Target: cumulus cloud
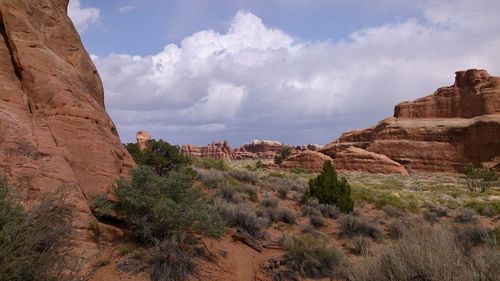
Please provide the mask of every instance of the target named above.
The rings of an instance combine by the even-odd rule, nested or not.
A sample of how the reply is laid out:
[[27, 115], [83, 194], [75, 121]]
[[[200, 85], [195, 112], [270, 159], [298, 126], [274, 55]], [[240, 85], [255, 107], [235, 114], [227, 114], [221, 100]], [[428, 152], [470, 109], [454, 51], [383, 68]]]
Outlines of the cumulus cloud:
[[291, 143], [325, 143], [335, 138], [343, 130], [370, 125], [385, 116], [390, 116], [395, 103], [416, 98], [432, 93], [437, 87], [453, 84], [453, 71], [470, 68], [486, 68], [493, 74], [500, 74], [500, 59], [497, 48], [500, 44], [500, 21], [494, 11], [500, 10], [500, 1], [484, 0], [481, 6], [471, 1], [431, 1], [422, 6], [422, 18], [398, 21], [356, 31], [342, 41], [303, 42], [280, 30], [266, 26], [258, 16], [246, 11], [238, 12], [227, 31], [220, 33], [210, 30], [201, 31], [185, 38], [179, 45], [169, 44], [160, 53], [144, 57], [125, 54], [113, 54], [95, 60], [104, 82], [107, 107], [125, 140], [132, 140], [136, 130], [143, 129], [151, 131], [156, 138], [160, 137], [176, 143], [194, 143], [203, 144], [213, 139], [226, 138], [235, 143], [241, 143], [256, 138], [276, 139]]
[[68, 7], [68, 15], [72, 20], [75, 26], [80, 33], [87, 29], [89, 25], [98, 23], [100, 16], [100, 10], [96, 8], [92, 7], [86, 8], [82, 8], [81, 5], [80, 0], [70, 0]]

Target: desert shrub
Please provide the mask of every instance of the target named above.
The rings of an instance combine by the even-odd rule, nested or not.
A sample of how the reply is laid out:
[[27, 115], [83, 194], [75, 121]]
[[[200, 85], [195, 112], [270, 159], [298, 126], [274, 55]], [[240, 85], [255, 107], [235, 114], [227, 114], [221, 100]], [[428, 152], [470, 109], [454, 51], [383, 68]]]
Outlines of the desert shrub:
[[367, 259], [353, 270], [346, 279], [352, 281], [362, 281], [401, 280], [407, 281], [414, 280], [455, 280], [459, 281], [480, 280], [496, 280], [500, 270], [500, 257], [497, 246], [491, 245], [485, 248], [478, 248], [471, 252], [464, 252], [453, 232], [447, 227], [432, 226], [428, 224], [419, 224], [404, 231], [400, 240], [386, 249], [379, 255], [371, 259]]
[[162, 140], [156, 140], [152, 139], [147, 142], [147, 147], [142, 151], [139, 149], [137, 144], [131, 143], [124, 145], [131, 154], [138, 165], [148, 166], [154, 169], [157, 174], [162, 175], [166, 175], [172, 171], [179, 170], [191, 164], [191, 158], [187, 155], [182, 154], [179, 146], [172, 145]]
[[291, 147], [287, 146], [283, 146], [277, 153], [274, 158], [274, 163], [278, 165], [280, 165], [290, 156], [292, 152]]
[[385, 205], [382, 209], [388, 217], [399, 217], [403, 216], [403, 213], [401, 209], [397, 207], [390, 205]]
[[467, 189], [472, 192], [484, 192], [490, 187], [491, 183], [498, 180], [499, 176], [497, 172], [493, 169], [489, 169], [477, 168], [471, 163], [467, 165], [466, 164], [465, 168], [465, 173], [466, 185]]
[[356, 255], [363, 256], [367, 256], [369, 253], [369, 245], [370, 241], [367, 239], [363, 237], [356, 237], [353, 242], [353, 247], [351, 250], [352, 253]]
[[276, 222], [280, 221], [289, 224], [295, 224], [296, 222], [296, 217], [294, 213], [291, 210], [287, 209], [267, 209], [266, 212], [271, 222]]
[[226, 181], [226, 175], [225, 173], [218, 170], [211, 169], [207, 169], [195, 168], [196, 174], [196, 179], [200, 180], [205, 185], [210, 188], [216, 188], [219, 183], [223, 181]]
[[448, 210], [446, 207], [442, 206], [438, 206], [430, 204], [427, 204], [423, 207], [426, 208], [422, 211], [422, 215], [425, 220], [429, 222], [436, 222], [442, 217], [447, 217], [448, 215]]
[[286, 199], [288, 195], [289, 189], [289, 187], [287, 186], [277, 186], [276, 189], [277, 194], [278, 198], [282, 199]]
[[310, 225], [311, 225], [315, 228], [320, 228], [325, 226], [325, 223], [322, 216], [318, 214], [319, 215], [311, 215], [309, 218]]
[[196, 263], [192, 260], [196, 257], [202, 257], [205, 253], [195, 247], [186, 247], [186, 245], [191, 245], [193, 241], [186, 241], [186, 236], [176, 237], [174, 236], [156, 243], [150, 250], [150, 279], [154, 281], [187, 280], [188, 275], [196, 269]]
[[372, 222], [364, 218], [358, 216], [348, 215], [344, 215], [340, 217], [340, 233], [339, 233], [341, 237], [348, 237], [365, 236], [370, 237], [375, 240], [378, 241], [382, 240], [382, 234], [378, 226]]
[[8, 196], [9, 188], [5, 179], [0, 178], [0, 280], [13, 281], [33, 281], [37, 280], [44, 281], [74, 280], [71, 271], [75, 270], [66, 262], [65, 256], [70, 249], [71, 226], [69, 220], [72, 216], [72, 207], [66, 202], [66, 195], [61, 191], [45, 195], [42, 200], [26, 212]]
[[247, 198], [251, 201], [253, 202], [257, 202], [258, 200], [258, 187], [253, 185], [246, 184], [242, 186], [241, 191], [244, 195]]
[[318, 204], [318, 208], [323, 216], [327, 218], [336, 219], [339, 217], [340, 213], [340, 211], [338, 207], [333, 205], [323, 204]]
[[217, 211], [223, 219], [227, 226], [240, 228], [240, 229], [257, 238], [261, 238], [264, 234], [263, 230], [269, 221], [258, 217], [254, 209], [242, 203], [238, 204], [233, 204], [219, 199], [216, 203], [216, 207]]
[[258, 160], [255, 164], [255, 170], [258, 170], [262, 168], [263, 166], [263, 164], [261, 160]]
[[342, 263], [342, 255], [333, 246], [329, 245], [327, 241], [309, 234], [302, 234], [295, 237], [289, 237], [285, 238], [285, 249], [286, 247], [285, 261], [289, 268], [295, 271], [304, 277], [311, 278], [316, 278], [333, 277]]
[[218, 186], [215, 192], [215, 196], [223, 199], [229, 202], [234, 203], [238, 203], [242, 201], [243, 200], [240, 194], [230, 185], [226, 182], [223, 182], [226, 184], [222, 184]]
[[468, 208], [459, 208], [455, 216], [454, 221], [460, 223], [469, 223], [474, 224], [479, 222], [479, 219], [475, 210]]
[[192, 185], [192, 177], [190, 173], [179, 172], [165, 177], [160, 176], [147, 167], [139, 167], [131, 171], [132, 180], [119, 179], [116, 183], [115, 193], [119, 201], [113, 206], [117, 212], [124, 220], [126, 224], [133, 232], [134, 237], [138, 242], [151, 245], [157, 240], [161, 240], [187, 232], [203, 234], [212, 237], [219, 237], [223, 232], [223, 224], [221, 218], [214, 212], [214, 208], [200, 190]]
[[271, 198], [268, 196], [267, 196], [260, 201], [260, 205], [265, 208], [276, 208], [278, 204], [278, 200], [275, 198]]
[[311, 199], [302, 205], [302, 210], [304, 215], [309, 216], [323, 216], [327, 218], [337, 219], [340, 214], [340, 210], [335, 205], [320, 204], [317, 199]]
[[206, 169], [212, 169], [220, 171], [227, 171], [230, 169], [229, 168], [226, 163], [222, 160], [218, 160], [211, 158], [203, 158], [195, 157], [191, 160], [193, 160], [193, 165], [196, 167]]
[[400, 239], [402, 236], [404, 231], [409, 228], [411, 224], [408, 220], [404, 219], [396, 219], [388, 224], [387, 226], [387, 230], [388, 234], [391, 239]]
[[303, 199], [306, 203], [310, 198], [316, 198], [320, 203], [325, 204], [336, 205], [342, 212], [347, 213], [352, 212], [354, 204], [351, 195], [351, 188], [344, 176], [339, 180], [335, 170], [330, 161], [325, 161], [322, 171], [317, 177], [309, 181], [309, 189], [305, 194]]
[[229, 173], [229, 175], [238, 180], [242, 182], [251, 184], [253, 185], [257, 184], [257, 183], [259, 179], [258, 174], [246, 171], [240, 170], [231, 170]]
[[465, 251], [469, 252], [472, 248], [481, 244], [487, 243], [490, 238], [490, 234], [489, 234], [488, 230], [479, 225], [462, 225], [454, 228], [455, 233], [458, 239], [459, 244]]

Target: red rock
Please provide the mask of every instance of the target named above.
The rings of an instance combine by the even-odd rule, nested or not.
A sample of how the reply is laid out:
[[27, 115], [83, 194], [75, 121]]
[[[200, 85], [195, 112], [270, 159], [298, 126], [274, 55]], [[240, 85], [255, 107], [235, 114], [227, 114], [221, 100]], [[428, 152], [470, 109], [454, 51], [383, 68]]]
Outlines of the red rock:
[[352, 146], [337, 154], [333, 162], [336, 169], [346, 171], [359, 171], [372, 173], [389, 174], [397, 174], [408, 175], [408, 173], [404, 166], [392, 160], [384, 155], [370, 152], [360, 148], [352, 147]]
[[75, 231], [76, 250], [85, 259], [97, 253], [98, 249], [95, 239], [99, 237], [99, 225], [91, 213], [87, 200], [97, 193], [109, 191], [111, 185], [118, 176], [125, 175], [135, 165], [131, 157], [121, 143], [115, 127], [105, 110], [103, 89], [100, 78], [73, 25], [67, 14], [68, 0], [0, 0], [0, 171], [5, 172], [26, 206], [38, 200], [44, 192], [50, 192], [62, 187], [69, 195], [69, 199], [76, 207], [73, 223]]
[[250, 152], [255, 154], [260, 158], [273, 158], [276, 153], [281, 150], [284, 146], [285, 145], [280, 142], [268, 140], [255, 140], [250, 143], [242, 146], [245, 150], [245, 151]]
[[152, 139], [149, 133], [145, 131], [138, 131], [136, 134], [136, 141], [138, 146], [140, 150], [144, 150], [147, 146], [147, 142]]
[[333, 161], [333, 159], [328, 156], [316, 151], [309, 150], [305, 150], [300, 152], [297, 154], [291, 156], [286, 160], [282, 164], [282, 168], [287, 169], [301, 168], [308, 172], [312, 173], [321, 172], [322, 168], [325, 161]]
[[[500, 78], [491, 76], [484, 70], [457, 71], [455, 84], [450, 87], [440, 88], [433, 94], [415, 101], [402, 103], [395, 107], [395, 117], [385, 119], [375, 126], [367, 129], [347, 132], [338, 139], [319, 150], [335, 159], [341, 153], [353, 146], [371, 152], [384, 155], [406, 167], [411, 172], [461, 172], [465, 164], [473, 162], [476, 166], [498, 167], [500, 156]], [[370, 171], [375, 164], [370, 164], [363, 170]]]

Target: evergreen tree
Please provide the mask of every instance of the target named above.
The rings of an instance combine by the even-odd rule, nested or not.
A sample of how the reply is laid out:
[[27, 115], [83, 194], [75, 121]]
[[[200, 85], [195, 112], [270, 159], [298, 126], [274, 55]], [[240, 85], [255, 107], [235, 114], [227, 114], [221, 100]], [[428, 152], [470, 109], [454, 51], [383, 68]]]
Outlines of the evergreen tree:
[[354, 205], [351, 196], [351, 188], [345, 177], [339, 179], [334, 167], [330, 161], [325, 161], [321, 173], [316, 178], [309, 180], [309, 189], [304, 196], [304, 202], [312, 198], [316, 198], [319, 202], [323, 204], [336, 205], [342, 212], [347, 213], [352, 212]]

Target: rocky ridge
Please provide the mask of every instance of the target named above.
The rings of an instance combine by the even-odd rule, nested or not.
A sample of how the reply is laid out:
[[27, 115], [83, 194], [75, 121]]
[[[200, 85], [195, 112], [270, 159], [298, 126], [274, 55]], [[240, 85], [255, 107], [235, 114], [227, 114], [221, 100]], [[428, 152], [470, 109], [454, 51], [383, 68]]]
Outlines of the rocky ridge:
[[[405, 102], [398, 104], [395, 108], [394, 117], [384, 119], [374, 126], [366, 129], [350, 131], [343, 134], [336, 140], [318, 150], [334, 159], [345, 159], [343, 169], [354, 170], [373, 171], [375, 166], [378, 173], [391, 173], [395, 170], [383, 168], [388, 159], [401, 165], [409, 172], [462, 172], [465, 164], [470, 163], [480, 166], [500, 168], [500, 77], [492, 77], [484, 70], [471, 69], [457, 72], [454, 85], [438, 89], [435, 93], [412, 102]], [[359, 154], [372, 153], [373, 157], [382, 161], [360, 161]], [[391, 163], [390, 167], [396, 167], [401, 170], [395, 163]]]

